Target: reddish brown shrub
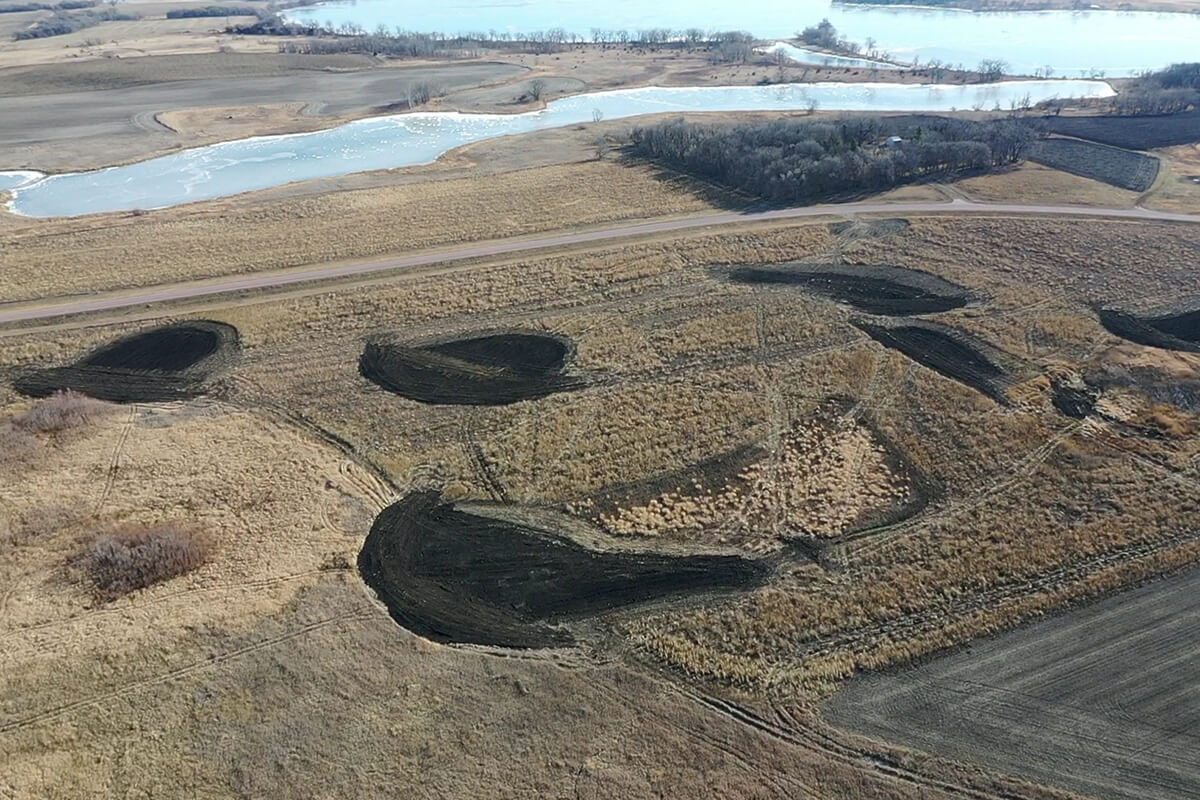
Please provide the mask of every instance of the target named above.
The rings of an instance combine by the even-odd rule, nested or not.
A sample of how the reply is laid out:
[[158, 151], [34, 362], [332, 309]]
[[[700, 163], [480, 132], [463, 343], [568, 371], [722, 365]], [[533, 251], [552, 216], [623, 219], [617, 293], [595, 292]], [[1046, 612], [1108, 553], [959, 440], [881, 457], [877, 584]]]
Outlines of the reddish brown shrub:
[[99, 533], [80, 555], [80, 562], [99, 599], [107, 601], [194, 570], [207, 560], [210, 550], [207, 538], [196, 529], [176, 523], [166, 523], [153, 526], [123, 528]]
[[104, 402], [70, 390], [66, 390], [54, 394], [39, 401], [27, 411], [14, 417], [11, 422], [13, 428], [31, 433], [54, 433], [82, 426], [115, 410], [117, 405]]

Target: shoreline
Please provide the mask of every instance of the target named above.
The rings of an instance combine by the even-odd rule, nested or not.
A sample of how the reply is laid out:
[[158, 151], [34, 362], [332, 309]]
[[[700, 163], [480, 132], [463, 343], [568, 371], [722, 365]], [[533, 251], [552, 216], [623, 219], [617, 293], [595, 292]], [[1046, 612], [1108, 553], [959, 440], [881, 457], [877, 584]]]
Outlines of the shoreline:
[[919, 2], [902, 2], [886, 3], [852, 0], [836, 0], [835, 4], [852, 8], [933, 11], [985, 14], [1026, 14], [1056, 12], [1083, 14], [1091, 12], [1113, 12], [1135, 14], [1175, 14], [1191, 16], [1200, 14], [1200, 3], [1130, 3], [1119, 0], [1104, 0], [1081, 7], [1066, 0], [1050, 0], [1026, 4], [1020, 0], [1010, 3], [999, 0], [992, 2], [988, 0], [953, 0], [945, 5], [929, 5]]
[[[865, 90], [892, 89], [939, 91], [1049, 83], [1107, 84], [1112, 93], [1085, 97], [1069, 96], [1063, 100], [1103, 99], [1120, 93], [1113, 84], [1117, 79], [1067, 78], [1040, 79], [1024, 76], [1013, 77], [986, 83], [907, 83], [896, 81], [822, 81], [761, 84], [681, 85], [641, 85], [568, 93], [514, 110], [469, 111], [453, 107], [437, 107], [437, 100], [421, 108], [383, 114], [350, 115], [319, 120], [320, 126], [311, 129], [254, 134], [181, 146], [141, 157], [117, 161], [90, 168], [56, 170], [52, 168], [18, 167], [0, 169], [0, 176], [17, 174], [34, 176], [25, 182], [8, 188], [9, 192], [25, 190], [50, 178], [106, 171], [206, 148], [214, 148], [270, 139], [277, 140], [317, 135], [336, 128], [402, 118], [459, 118], [504, 120], [543, 113], [553, 103], [584, 97], [597, 97], [663, 90], [686, 90], [702, 92], [717, 92], [735, 89], [816, 89], [852, 87]], [[995, 108], [957, 108], [937, 111], [896, 108], [859, 109], [839, 109], [818, 106], [813, 110], [819, 113], [870, 114], [932, 113], [945, 115], [995, 113]], [[642, 114], [604, 119], [611, 121], [670, 113], [688, 114], [731, 113], [729, 109], [707, 110], [680, 108], [676, 111], [653, 110]], [[807, 109], [737, 109], [738, 113], [801, 113]], [[569, 122], [545, 130], [578, 124]]]
[[[155, 210], [282, 186], [288, 183], [342, 176], [371, 171], [399, 169], [433, 163], [459, 147], [503, 136], [531, 133], [587, 123], [573, 117], [541, 127], [497, 133], [447, 148], [426, 160], [382, 167], [370, 166], [329, 175], [316, 175], [264, 186], [251, 186], [241, 191], [158, 205], [114, 208], [70, 214], [33, 214], [22, 211], [17, 206], [20, 195], [53, 180], [101, 173], [204, 150], [212, 152], [262, 141], [284, 142], [327, 133], [337, 128], [375, 124], [407, 120], [451, 119], [506, 120], [538, 116], [550, 110], [551, 103], [619, 95], [632, 96], [682, 91], [712, 94], [733, 90], [750, 91], [756, 89], [773, 90], [788, 89], [798, 91], [801, 96], [809, 89], [843, 89], [849, 85], [868, 92], [879, 89], [936, 92], [991, 87], [1073, 83], [1087, 84], [1100, 92], [1099, 83], [1108, 89], [1108, 93], [1090, 97], [1110, 97], [1117, 92], [1105, 81], [1016, 79], [985, 84], [901, 84], [875, 81], [850, 84], [831, 82], [776, 84], [765, 86], [711, 86], [671, 87], [649, 86], [604, 90], [567, 95], [544, 104], [541, 108], [510, 113], [479, 113], [456, 110], [416, 110], [392, 114], [367, 116], [347, 121], [318, 130], [242, 137], [182, 149], [166, 154], [88, 170], [40, 173], [42, 177], [9, 190], [4, 210], [13, 215], [33, 219], [82, 216], [90, 214], [137, 210]], [[796, 113], [806, 111], [801, 106], [785, 108], [706, 109], [682, 107], [650, 110], [643, 113], [609, 117], [609, 121], [627, 120], [664, 114], [693, 114], [741, 112]], [[977, 113], [971, 108], [939, 110], [882, 107], [869, 109], [813, 108], [822, 112], [872, 114], [935, 113]]]

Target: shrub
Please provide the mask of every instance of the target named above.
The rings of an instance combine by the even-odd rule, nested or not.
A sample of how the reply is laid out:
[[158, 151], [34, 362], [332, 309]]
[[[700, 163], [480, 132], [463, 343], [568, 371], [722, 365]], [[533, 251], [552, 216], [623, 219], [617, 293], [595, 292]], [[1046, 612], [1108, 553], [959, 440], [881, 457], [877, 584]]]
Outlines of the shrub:
[[10, 423], [12, 427], [28, 433], [55, 433], [83, 426], [115, 410], [115, 405], [98, 400], [68, 389], [54, 394], [39, 401], [27, 411], [13, 418]]
[[80, 555], [80, 563], [100, 601], [109, 601], [191, 571], [205, 563], [210, 553], [210, 548], [206, 537], [196, 529], [177, 523], [166, 523], [152, 526], [122, 528], [99, 533]]

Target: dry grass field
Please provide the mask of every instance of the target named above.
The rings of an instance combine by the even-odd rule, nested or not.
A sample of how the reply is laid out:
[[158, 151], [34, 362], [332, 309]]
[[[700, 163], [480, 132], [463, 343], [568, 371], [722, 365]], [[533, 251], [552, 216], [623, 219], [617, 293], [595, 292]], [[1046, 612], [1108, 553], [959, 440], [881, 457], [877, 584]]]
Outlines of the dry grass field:
[[[870, 797], [1051, 797], [1055, 793], [837, 733], [818, 718], [815, 703], [858, 669], [895, 666], [1200, 558], [1197, 356], [1122, 343], [1098, 324], [1090, 303], [1142, 313], [1188, 299], [1200, 233], [1191, 227], [1118, 221], [918, 217], [905, 226], [773, 225], [481, 265], [468, 271], [259, 299], [204, 313], [239, 330], [243, 351], [204, 400], [124, 406], [74, 431], [42, 435], [4, 485], [5, 510], [21, 544], [4, 552], [6, 673], [0, 740], [12, 796], [71, 796], [82, 789], [177, 797], [177, 782], [162, 779], [166, 765], [217, 796], [298, 795], [338, 764], [330, 796], [375, 795], [378, 777], [409, 795], [549, 794]], [[761, 587], [610, 611], [572, 627], [579, 646], [507, 658], [427, 643], [396, 626], [349, 568], [376, 511], [396, 496], [423, 488], [453, 499], [510, 503], [514, 514], [569, 513], [606, 528], [616, 540], [674, 555], [720, 552], [757, 560], [769, 573]], [[797, 286], [733, 284], [727, 266], [831, 261], [921, 269], [965, 287], [978, 302], [926, 318], [986, 344], [1005, 371], [1005, 393], [995, 400], [876, 343], [855, 324], [872, 318]], [[550, 332], [574, 344], [563, 373], [578, 387], [506, 406], [422, 405], [360, 376], [359, 357], [370, 336], [422, 343], [504, 331]], [[69, 566], [82, 541], [113, 525], [197, 522], [218, 537], [211, 559], [194, 571], [107, 604], [97, 603]], [[72, 361], [91, 348], [139, 326], [130, 322], [5, 336], [0, 346], [8, 374]], [[1056, 411], [1053, 393], [1086, 378], [1098, 410], [1081, 420]], [[588, 186], [568, 169], [529, 181]], [[78, 509], [24, 534], [54, 504]], [[0, 399], [18, 414], [28, 405], [6, 387]], [[529, 766], [514, 784], [511, 763]]]
[[[338, 798], [813, 798], [817, 800], [1069, 800], [1068, 790], [1125, 796], [1153, 794], [1156, 779], [1184, 797], [1195, 782], [1186, 737], [1146, 719], [1173, 706], [1172, 724], [1188, 726], [1190, 620], [1163, 622], [1158, 598], [1190, 616], [1195, 573], [1112, 594], [1200, 563], [1200, 341], [1189, 337], [1200, 229], [1193, 224], [983, 215], [758, 223], [575, 247], [179, 305], [166, 304], [0, 332], [0, 798]], [[41, 41], [6, 41], [38, 14], [0, 14], [0, 94], [13, 110], [6, 153], [29, 166], [93, 167], [230, 137], [313, 129], [372, 112], [422, 69], [454, 83], [430, 108], [521, 112], [562, 93], [637, 85], [751, 84], [795, 80], [924, 80], [919, 74], [709, 63], [706, 53], [592, 47], [451, 64], [278, 54], [279, 39], [225, 36], [226, 18], [164, 19], [186, 0], [127, 0], [122, 7], [143, 16]], [[387, 256], [478, 241], [744, 207], [744, 197], [594, 151], [598, 134], [621, 142], [631, 123], [613, 120], [472, 144], [426, 166], [317, 181], [161, 211], [42, 221], [0, 212], [0, 299], [26, 301]], [[1157, 183], [1142, 195], [1033, 164], [955, 184], [906, 186], [879, 199], [990, 201], [1200, 210], [1200, 158], [1192, 146], [1164, 149]], [[382, 511], [419, 500], [408, 553], [427, 573], [396, 569], [391, 591], [427, 592], [447, 615], [414, 620], [435, 603], [394, 604], [361, 559], [388, 557]], [[1173, 351], [1121, 339], [1096, 316], [1101, 307], [1138, 320], [1172, 320]], [[451, 622], [530, 622], [540, 625], [528, 648], [457, 636]], [[30, 399], [66, 375], [107, 388], [120, 405], [69, 394]], [[738, 267], [809, 270], [811, 281], [734, 281]], [[209, 352], [148, 352], [199, 332], [223, 332]], [[947, 281], [963, 291], [948, 305], [902, 295]], [[1011, 650], [1051, 650], [1076, 646], [1065, 663], [1010, 659]], [[907, 681], [857, 675], [907, 669], [950, 651]], [[851, 306], [836, 299], [891, 291], [897, 302]], [[1115, 758], [1077, 735], [1096, 726]], [[1130, 653], [1158, 625], [1166, 643]], [[1107, 638], [1090, 651], [1079, 634], [1102, 627]], [[562, 560], [529, 558], [552, 539]], [[1058, 689], [1030, 693], [1026, 671]], [[533, 79], [549, 86], [541, 102], [527, 97]], [[213, 89], [241, 77], [243, 94]], [[155, 336], [114, 340], [167, 323]], [[1051, 628], [1016, 626], [1051, 615]]]
[[[257, 202], [237, 198], [142, 215], [124, 214], [51, 221], [25, 220], [8, 228], [0, 255], [3, 297], [13, 300], [128, 287], [288, 267], [601, 223], [701, 211], [712, 207], [704, 199], [644, 169], [628, 169], [609, 161], [517, 171], [482, 180], [469, 178], [416, 183]], [[69, 268], [83, 258], [96, 269], [85, 271]]]
[[1010, 171], [963, 180], [955, 183], [954, 188], [970, 198], [984, 201], [1009, 202], [1018, 197], [1021, 202], [1034, 204], [1041, 203], [1053, 204], [1066, 203], [1107, 207], [1131, 207], [1139, 197], [1138, 193], [1108, 185], [1098, 181], [1081, 177], [1030, 162], [1026, 162]]
[[1190, 211], [1200, 207], [1200, 145], [1194, 144], [1163, 149], [1156, 153], [1164, 163], [1156, 185], [1146, 194], [1145, 203], [1148, 207], [1173, 211]]

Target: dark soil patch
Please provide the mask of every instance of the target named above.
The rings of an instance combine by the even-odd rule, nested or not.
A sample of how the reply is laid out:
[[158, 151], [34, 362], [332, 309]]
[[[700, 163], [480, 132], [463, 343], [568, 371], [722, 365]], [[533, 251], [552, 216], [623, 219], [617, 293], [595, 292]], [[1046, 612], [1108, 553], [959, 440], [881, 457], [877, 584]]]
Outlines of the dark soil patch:
[[193, 366], [203, 359], [215, 353], [221, 345], [221, 335], [215, 330], [206, 326], [180, 325], [152, 330], [121, 339], [94, 352], [80, 361], [81, 365], [104, 368], [148, 371], [178, 372]]
[[1031, 149], [1029, 159], [1049, 167], [1137, 192], [1146, 191], [1154, 184], [1161, 164], [1157, 158], [1142, 153], [1093, 142], [1061, 138], [1050, 138], [1036, 143]]
[[901, 352], [924, 366], [974, 389], [1001, 403], [1005, 403], [1004, 388], [1008, 382], [1006, 371], [984, 353], [984, 346], [962, 332], [951, 328], [928, 324], [888, 327], [859, 322], [857, 326], [881, 344]]
[[1148, 150], [1200, 141], [1200, 111], [1163, 115], [1115, 116], [1058, 116], [1033, 120], [1031, 124], [1047, 132], [1090, 140], [1114, 146], [1136, 150]]
[[1149, 317], [1141, 317], [1109, 309], [1097, 309], [1097, 315], [1104, 328], [1114, 335], [1135, 343], [1164, 349], [1191, 352], [1200, 352], [1200, 309], [1180, 313]]
[[31, 371], [19, 376], [14, 382], [15, 389], [26, 395], [43, 397], [62, 390], [72, 390], [94, 397], [115, 402], [152, 402], [184, 399], [203, 394], [208, 380], [230, 360], [240, 347], [237, 329], [226, 324], [212, 321], [190, 321], [155, 328], [133, 334], [97, 348], [71, 365]]
[[566, 339], [546, 334], [505, 333], [417, 346], [403, 344], [386, 338], [379, 338], [368, 342], [360, 359], [360, 374], [383, 388], [410, 399], [432, 404], [477, 405], [503, 405], [580, 387], [583, 382], [561, 375], [573, 351], [572, 343]]
[[1097, 392], [1087, 387], [1078, 387], [1056, 382], [1052, 387], [1051, 401], [1054, 406], [1058, 411], [1066, 416], [1077, 419], [1082, 419], [1090, 415], [1094, 410], [1097, 399]]
[[426, 491], [412, 493], [383, 511], [372, 526], [357, 562], [364, 580], [378, 595], [398, 624], [435, 641], [527, 648], [570, 644], [574, 638], [560, 624], [620, 607], [677, 594], [749, 586], [764, 580], [767, 570], [763, 564], [732, 556], [673, 557], [655, 554], [593, 551], [555, 533], [459, 509], [441, 502], [438, 493]]
[[888, 266], [866, 266], [842, 264], [823, 265], [787, 265], [779, 267], [738, 267], [728, 274], [734, 282], [761, 285], [787, 285], [798, 286], [871, 314], [902, 316], [943, 312], [964, 306], [973, 299], [965, 288], [928, 273]]

